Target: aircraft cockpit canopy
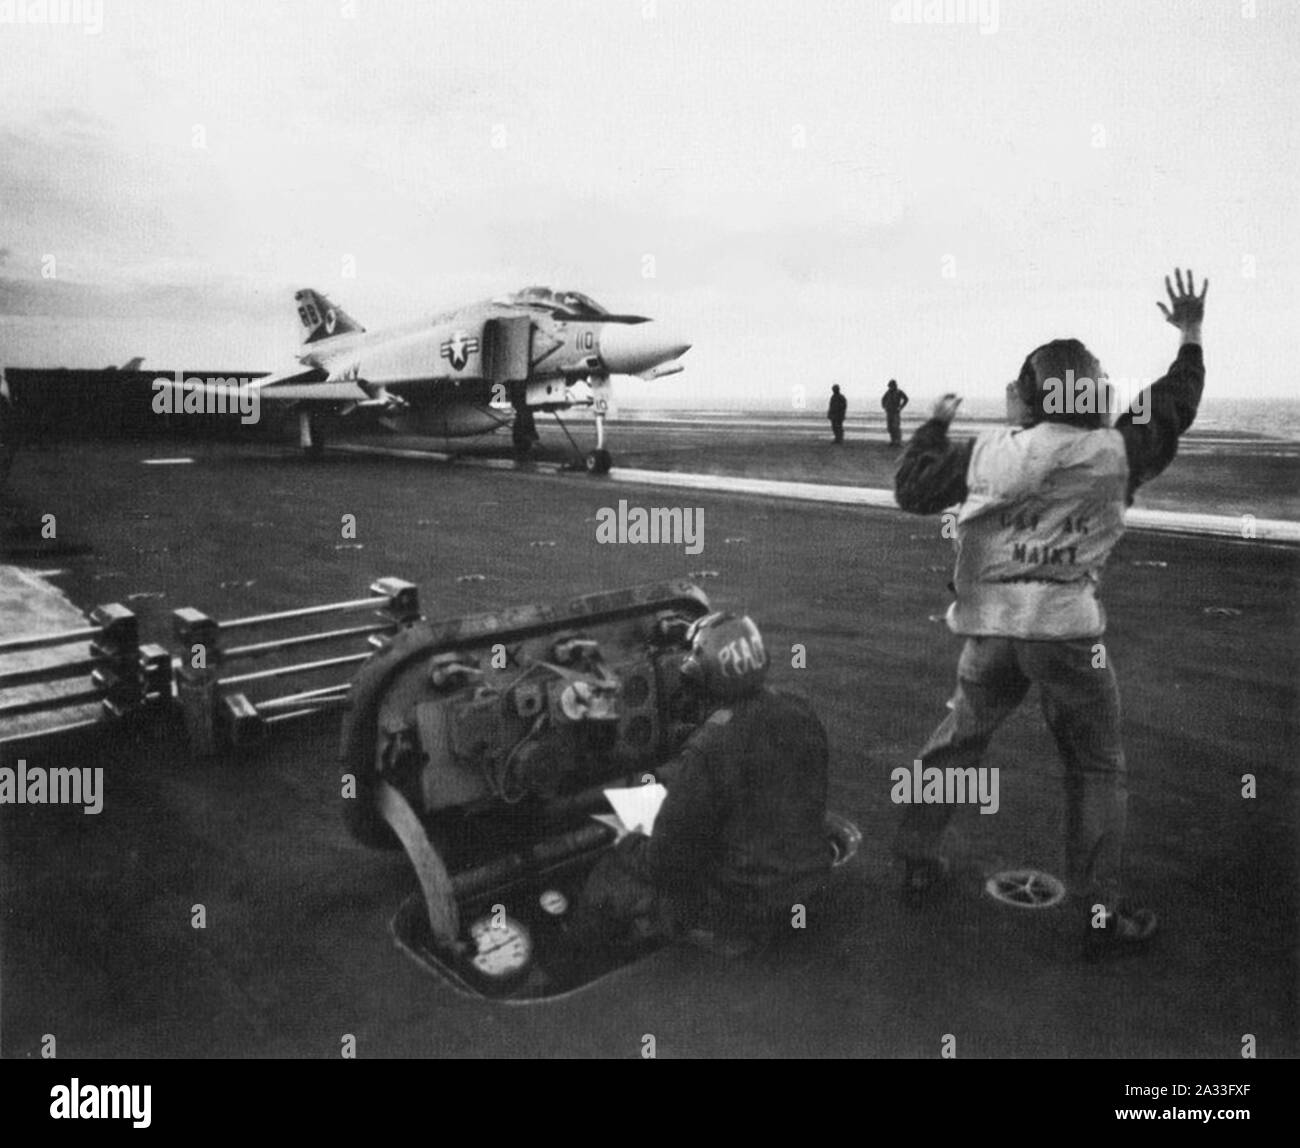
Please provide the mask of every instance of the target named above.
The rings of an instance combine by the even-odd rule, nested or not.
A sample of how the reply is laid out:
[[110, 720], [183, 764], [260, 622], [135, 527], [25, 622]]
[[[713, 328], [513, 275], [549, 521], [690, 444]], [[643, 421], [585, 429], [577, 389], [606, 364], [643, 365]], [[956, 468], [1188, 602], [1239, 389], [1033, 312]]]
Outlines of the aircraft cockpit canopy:
[[550, 312], [558, 317], [577, 320], [594, 320], [606, 318], [610, 313], [587, 295], [574, 291], [559, 291], [546, 287], [538, 286], [529, 288], [497, 298], [493, 302], [501, 305], [526, 307]]

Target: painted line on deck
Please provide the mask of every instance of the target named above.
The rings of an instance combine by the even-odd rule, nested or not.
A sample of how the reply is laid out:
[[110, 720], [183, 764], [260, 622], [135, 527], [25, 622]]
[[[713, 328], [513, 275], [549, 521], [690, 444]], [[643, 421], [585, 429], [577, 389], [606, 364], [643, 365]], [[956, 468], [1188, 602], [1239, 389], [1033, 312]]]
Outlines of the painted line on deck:
[[[890, 510], [901, 514], [891, 490], [886, 489], [615, 467], [605, 478], [614, 482], [757, 496], [777, 499]], [[1300, 545], [1300, 522], [1255, 518], [1249, 523], [1254, 535], [1246, 535], [1247, 516], [1201, 514], [1131, 507], [1126, 514], [1127, 529], [1134, 530], [1232, 539], [1238, 541]], [[463, 466], [523, 473], [559, 474], [563, 468], [559, 464], [540, 462], [521, 466], [508, 459], [477, 459], [437, 452], [341, 444], [327, 449], [345, 452], [450, 462]]]
[[[718, 492], [762, 495], [768, 497], [894, 510], [899, 510], [891, 490], [878, 488], [846, 487], [787, 481], [616, 468], [608, 475], [614, 481], [706, 490]], [[1135, 507], [1128, 510], [1125, 521], [1129, 529], [1158, 532], [1201, 535], [1239, 540], [1300, 544], [1300, 522], [1255, 518], [1252, 523], [1253, 537], [1244, 534], [1245, 516], [1217, 515], [1164, 511]]]

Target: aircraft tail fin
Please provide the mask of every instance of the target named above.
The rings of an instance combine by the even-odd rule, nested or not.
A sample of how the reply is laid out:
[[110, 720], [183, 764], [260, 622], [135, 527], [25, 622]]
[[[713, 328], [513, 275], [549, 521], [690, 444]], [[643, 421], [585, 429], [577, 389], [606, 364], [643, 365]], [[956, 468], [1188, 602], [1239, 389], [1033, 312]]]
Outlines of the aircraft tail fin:
[[340, 308], [330, 302], [325, 296], [309, 287], [295, 293], [295, 301], [303, 329], [302, 344], [319, 342], [341, 334], [361, 332], [366, 329]]

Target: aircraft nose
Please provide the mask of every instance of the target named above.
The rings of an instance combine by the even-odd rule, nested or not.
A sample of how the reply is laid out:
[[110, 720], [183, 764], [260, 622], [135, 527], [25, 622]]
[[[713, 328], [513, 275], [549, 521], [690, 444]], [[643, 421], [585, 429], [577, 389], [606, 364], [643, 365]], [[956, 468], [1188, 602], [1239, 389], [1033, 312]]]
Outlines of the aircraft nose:
[[652, 322], [636, 324], [608, 324], [603, 326], [600, 333], [600, 356], [609, 373], [637, 375], [676, 359], [690, 349], [691, 342], [679, 334]]

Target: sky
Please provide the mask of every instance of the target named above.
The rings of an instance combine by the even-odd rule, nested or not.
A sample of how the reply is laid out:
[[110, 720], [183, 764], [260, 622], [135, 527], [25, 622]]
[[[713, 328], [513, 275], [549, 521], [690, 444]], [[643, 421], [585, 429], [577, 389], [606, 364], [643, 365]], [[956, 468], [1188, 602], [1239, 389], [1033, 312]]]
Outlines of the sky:
[[0, 366], [104, 366], [144, 354], [147, 367], [269, 371], [289, 364], [297, 342], [292, 291], [313, 285], [372, 329], [535, 283], [585, 291], [613, 311], [645, 313], [693, 338], [684, 374], [653, 383], [617, 381], [623, 406], [821, 409], [831, 382], [843, 385], [853, 408], [875, 407], [886, 379], [897, 378], [916, 403], [953, 389], [975, 400], [998, 397], [1029, 349], [1053, 337], [1083, 338], [1115, 379], [1158, 377], [1178, 344], [1155, 304], [1175, 265], [1207, 276], [1207, 396], [1272, 399], [1296, 395], [1289, 338], [1299, 312], [1300, 6], [1285, 0], [1069, 0], [796, 0], [568, 0], [124, 2], [0, 0]]

